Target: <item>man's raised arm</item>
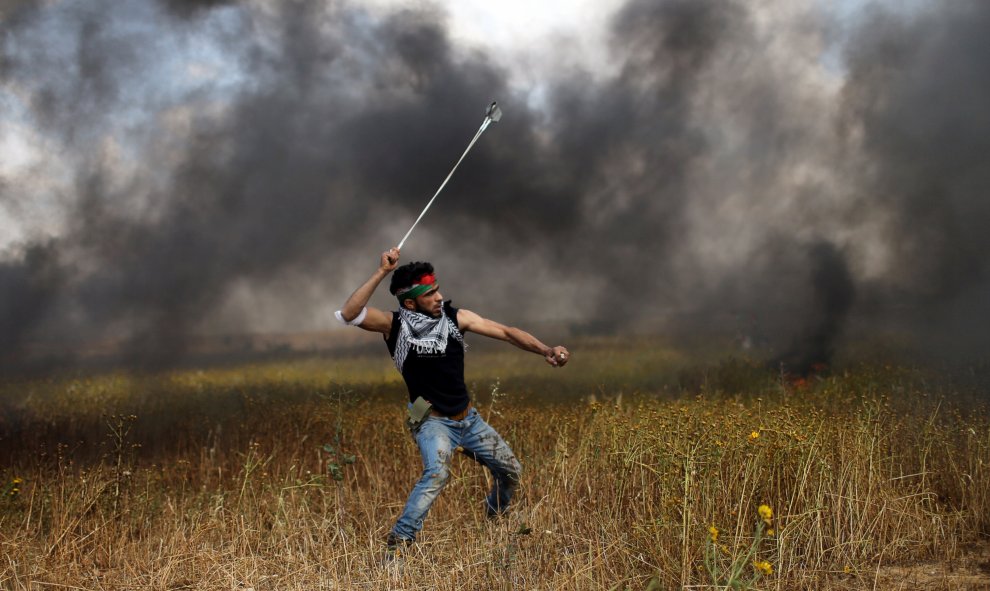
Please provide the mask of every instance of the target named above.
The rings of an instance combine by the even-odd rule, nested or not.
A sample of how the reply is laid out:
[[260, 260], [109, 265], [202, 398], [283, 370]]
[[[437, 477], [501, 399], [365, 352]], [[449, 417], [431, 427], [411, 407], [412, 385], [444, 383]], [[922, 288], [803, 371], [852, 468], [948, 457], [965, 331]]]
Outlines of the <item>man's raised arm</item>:
[[382, 280], [397, 267], [400, 252], [396, 247], [382, 253], [378, 268], [365, 283], [352, 293], [341, 309], [335, 313], [337, 319], [347, 324], [356, 326], [369, 331], [388, 334], [391, 328], [392, 315], [372, 307], [367, 307], [367, 303]]
[[460, 309], [457, 317], [458, 325], [462, 331], [468, 331], [511, 343], [521, 349], [542, 355], [547, 363], [555, 367], [561, 367], [565, 365], [571, 356], [564, 346], [549, 347], [529, 333], [518, 328], [506, 326], [491, 320], [486, 319], [471, 311]]

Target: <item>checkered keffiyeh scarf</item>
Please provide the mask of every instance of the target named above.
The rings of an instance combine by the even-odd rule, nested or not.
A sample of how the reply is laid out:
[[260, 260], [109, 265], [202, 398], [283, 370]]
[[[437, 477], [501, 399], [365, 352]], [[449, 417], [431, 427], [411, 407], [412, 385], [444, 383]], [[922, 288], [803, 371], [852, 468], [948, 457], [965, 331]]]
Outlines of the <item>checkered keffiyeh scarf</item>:
[[452, 337], [464, 344], [463, 336], [455, 324], [446, 314], [445, 310], [441, 308], [441, 316], [437, 318], [403, 308], [399, 310], [400, 327], [393, 357], [397, 369], [401, 372], [405, 361], [411, 348], [420, 354], [441, 353], [446, 351], [448, 337]]

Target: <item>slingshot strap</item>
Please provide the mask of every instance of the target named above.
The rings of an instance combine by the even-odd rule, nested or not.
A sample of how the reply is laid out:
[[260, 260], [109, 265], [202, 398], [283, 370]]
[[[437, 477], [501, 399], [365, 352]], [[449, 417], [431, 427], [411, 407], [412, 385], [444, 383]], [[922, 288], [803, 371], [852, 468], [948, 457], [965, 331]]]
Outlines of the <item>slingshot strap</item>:
[[450, 179], [457, 168], [478, 139], [493, 120], [486, 116], [485, 120], [463, 153], [436, 192], [419, 215], [411, 227], [399, 243], [397, 248], [401, 249], [403, 245], [413, 230], [424, 216], [436, 198]]

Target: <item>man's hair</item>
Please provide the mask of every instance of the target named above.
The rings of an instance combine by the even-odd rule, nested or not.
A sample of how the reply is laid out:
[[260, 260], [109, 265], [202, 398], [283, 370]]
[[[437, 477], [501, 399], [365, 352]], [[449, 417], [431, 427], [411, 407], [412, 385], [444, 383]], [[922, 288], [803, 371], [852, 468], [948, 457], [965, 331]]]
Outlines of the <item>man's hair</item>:
[[435, 270], [430, 262], [411, 262], [397, 268], [392, 275], [389, 290], [392, 295], [395, 295], [397, 291], [403, 288], [411, 286], [420, 277], [425, 274], [432, 274]]

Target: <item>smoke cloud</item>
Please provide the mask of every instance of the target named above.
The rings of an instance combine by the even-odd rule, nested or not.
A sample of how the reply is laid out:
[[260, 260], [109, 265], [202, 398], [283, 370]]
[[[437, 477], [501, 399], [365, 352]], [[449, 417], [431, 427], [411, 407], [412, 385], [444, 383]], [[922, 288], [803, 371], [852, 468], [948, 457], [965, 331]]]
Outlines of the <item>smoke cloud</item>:
[[847, 22], [822, 12], [817, 2], [704, 0], [629, 1], [611, 20], [606, 71], [592, 71], [544, 48], [539, 88], [522, 88], [507, 59], [454, 42], [444, 10], [428, 5], [384, 10], [349, 2], [122, 1], [10, 4], [0, 25], [0, 137], [19, 145], [26, 161], [0, 168], [3, 226], [12, 235], [0, 261], [3, 341], [0, 359], [15, 364], [33, 343], [123, 340], [134, 364], [171, 363], [181, 359], [192, 336], [200, 334], [327, 329], [333, 309], [372, 271], [379, 253], [399, 239], [480, 125], [485, 105], [498, 98], [506, 116], [479, 141], [406, 247], [403, 260], [432, 260], [456, 304], [529, 328], [566, 324], [578, 332], [758, 333], [797, 371], [830, 359], [852, 324], [863, 318], [969, 354], [985, 352], [987, 343], [987, 204], [990, 73], [980, 59], [990, 48], [990, 9], [975, 0], [928, 11], [891, 13], [874, 8]]
[[976, 348], [985, 353], [990, 326], [990, 267], [990, 234], [985, 230], [990, 213], [987, 191], [990, 186], [990, 171], [985, 163], [990, 150], [990, 118], [984, 105], [990, 97], [990, 69], [980, 57], [990, 50], [990, 6], [983, 2], [966, 1], [935, 9], [913, 20], [875, 12], [864, 22], [846, 53], [851, 72], [844, 92], [846, 132], [861, 139], [863, 158], [858, 169], [860, 200], [874, 218], [889, 259], [883, 287], [900, 306], [898, 321], [906, 322], [935, 346], [957, 354]]

